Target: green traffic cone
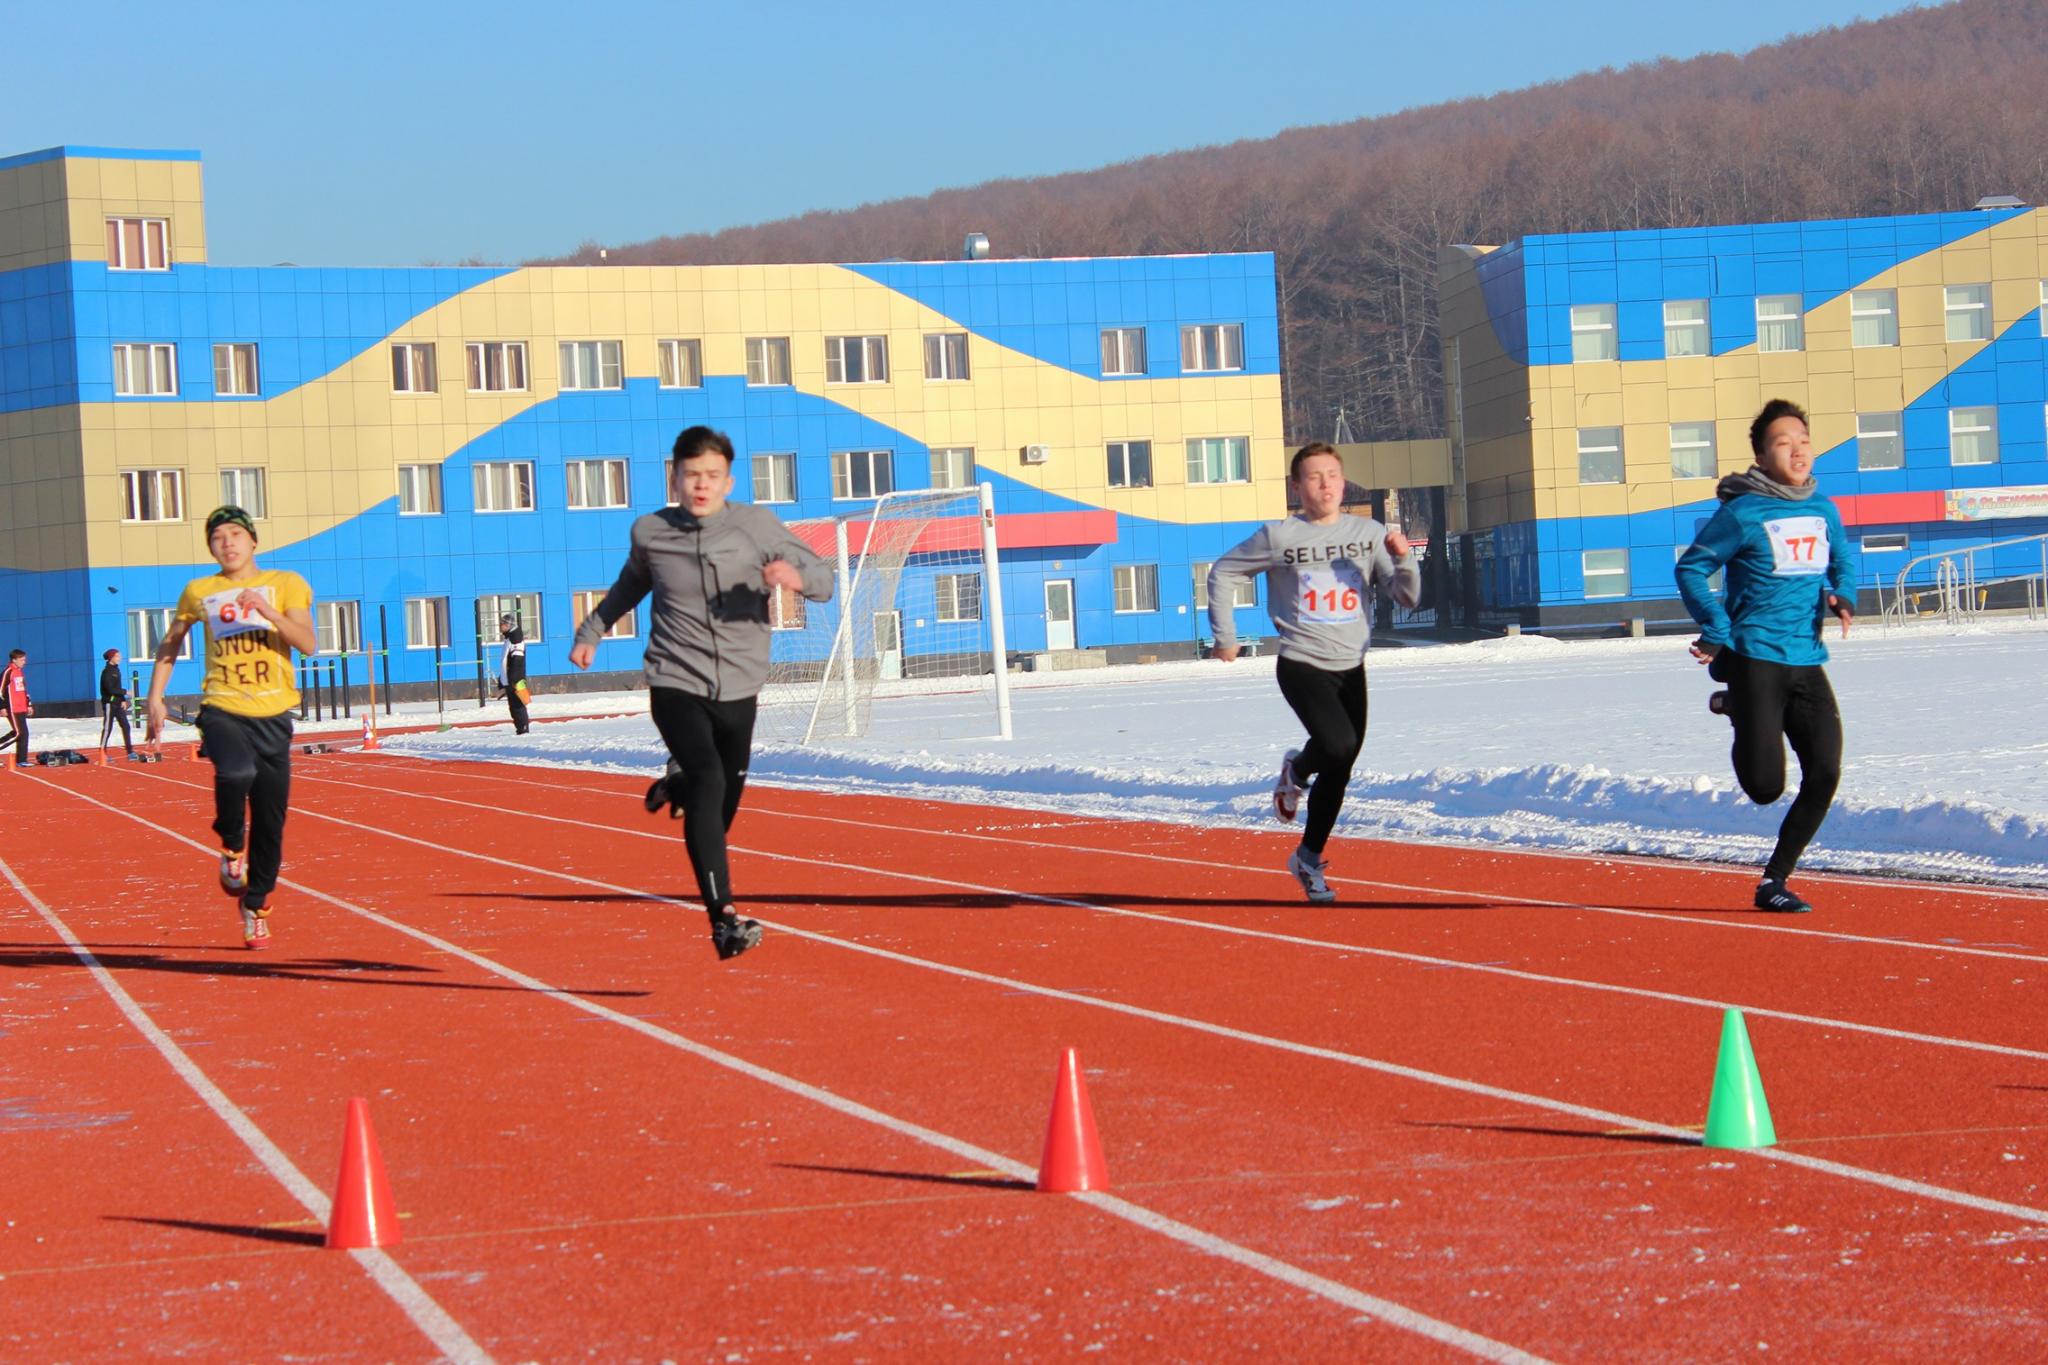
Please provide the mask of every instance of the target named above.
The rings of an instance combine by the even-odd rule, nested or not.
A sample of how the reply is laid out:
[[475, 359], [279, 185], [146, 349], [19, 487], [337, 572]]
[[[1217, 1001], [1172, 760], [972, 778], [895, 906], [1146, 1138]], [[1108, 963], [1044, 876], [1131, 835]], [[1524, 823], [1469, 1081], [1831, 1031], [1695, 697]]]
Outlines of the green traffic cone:
[[1717, 1067], [1703, 1135], [1703, 1146], [1711, 1148], [1755, 1148], [1776, 1145], [1776, 1135], [1741, 1011], [1731, 1008], [1725, 1011]]

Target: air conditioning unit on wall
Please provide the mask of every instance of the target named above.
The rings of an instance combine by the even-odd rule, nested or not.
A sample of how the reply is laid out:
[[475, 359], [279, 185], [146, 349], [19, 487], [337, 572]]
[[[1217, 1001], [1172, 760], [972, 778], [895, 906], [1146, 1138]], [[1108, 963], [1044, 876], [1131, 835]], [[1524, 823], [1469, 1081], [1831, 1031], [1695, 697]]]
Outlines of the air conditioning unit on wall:
[[1020, 454], [1023, 463], [1029, 465], [1041, 465], [1048, 462], [1051, 451], [1049, 446], [1040, 444], [1022, 446]]

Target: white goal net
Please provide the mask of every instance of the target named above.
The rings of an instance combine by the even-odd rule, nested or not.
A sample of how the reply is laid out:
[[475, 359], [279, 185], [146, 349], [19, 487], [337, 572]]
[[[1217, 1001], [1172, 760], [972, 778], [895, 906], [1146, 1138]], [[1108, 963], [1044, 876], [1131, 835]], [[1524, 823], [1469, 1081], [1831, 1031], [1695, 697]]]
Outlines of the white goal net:
[[790, 592], [778, 592], [771, 606], [772, 652], [769, 677], [759, 699], [756, 741], [815, 745], [873, 736], [891, 741], [1011, 736], [1009, 699], [991, 488], [892, 492], [858, 514], [790, 523], [793, 532], [833, 565], [836, 581], [833, 601], [817, 604]]

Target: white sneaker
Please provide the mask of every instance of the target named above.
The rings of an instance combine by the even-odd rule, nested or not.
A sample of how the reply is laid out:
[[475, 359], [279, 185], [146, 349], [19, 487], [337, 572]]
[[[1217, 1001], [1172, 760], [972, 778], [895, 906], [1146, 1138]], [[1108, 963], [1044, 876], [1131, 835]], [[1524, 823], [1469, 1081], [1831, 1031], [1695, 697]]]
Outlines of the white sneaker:
[[1327, 861], [1313, 860], [1305, 849], [1297, 847], [1290, 857], [1288, 863], [1288, 870], [1302, 886], [1310, 902], [1316, 904], [1334, 903], [1336, 894], [1327, 881], [1325, 875], [1328, 866]]
[[1293, 766], [1300, 752], [1297, 748], [1286, 751], [1273, 788], [1273, 806], [1276, 819], [1283, 823], [1295, 823], [1298, 818], [1300, 802], [1306, 789], [1297, 783], [1294, 776]]

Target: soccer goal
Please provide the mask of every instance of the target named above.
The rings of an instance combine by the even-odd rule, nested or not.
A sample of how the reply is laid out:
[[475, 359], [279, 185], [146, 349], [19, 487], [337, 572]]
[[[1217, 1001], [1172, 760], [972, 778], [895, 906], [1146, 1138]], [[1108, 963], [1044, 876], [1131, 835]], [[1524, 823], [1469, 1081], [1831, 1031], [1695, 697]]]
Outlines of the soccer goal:
[[1011, 715], [992, 489], [986, 483], [976, 487], [889, 493], [858, 514], [791, 523], [791, 530], [835, 567], [834, 600], [817, 604], [785, 590], [771, 601], [772, 660], [755, 727], [758, 739], [812, 745], [876, 735], [896, 742], [940, 738], [1011, 737]]

